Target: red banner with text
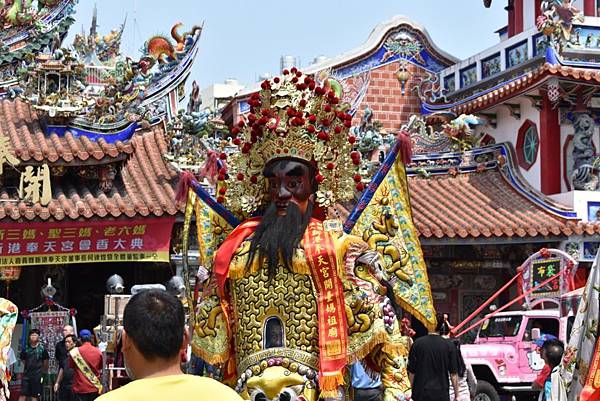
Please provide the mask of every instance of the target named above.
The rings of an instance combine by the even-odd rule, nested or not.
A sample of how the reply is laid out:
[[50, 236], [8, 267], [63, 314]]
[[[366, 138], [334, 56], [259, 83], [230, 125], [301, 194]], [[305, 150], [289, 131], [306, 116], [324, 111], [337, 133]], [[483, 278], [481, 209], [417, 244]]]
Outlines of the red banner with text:
[[169, 262], [169, 246], [174, 217], [164, 218], [123, 220], [85, 221], [69, 222], [38, 222], [4, 223], [0, 224], [0, 266], [13, 266], [76, 263], [150, 261], [155, 262]]

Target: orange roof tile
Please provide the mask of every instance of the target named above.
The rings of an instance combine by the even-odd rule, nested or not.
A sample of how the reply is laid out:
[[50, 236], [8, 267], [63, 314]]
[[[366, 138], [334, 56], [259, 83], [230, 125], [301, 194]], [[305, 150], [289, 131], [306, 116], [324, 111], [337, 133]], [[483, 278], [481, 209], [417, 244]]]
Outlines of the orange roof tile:
[[19, 100], [14, 101], [5, 99], [0, 101], [0, 132], [9, 138], [12, 146], [13, 153], [20, 159], [25, 162], [32, 160], [39, 162], [46, 161], [53, 163], [61, 161], [66, 163], [89, 160], [98, 161], [105, 159], [115, 158], [123, 154], [131, 154], [133, 150], [133, 145], [131, 141], [124, 143], [119, 141], [112, 145], [101, 139], [95, 143], [86, 137], [76, 137], [69, 131], [61, 138], [57, 134], [45, 135], [37, 115], [30, 105]]
[[576, 220], [568, 219], [556, 215], [536, 204], [518, 192], [502, 175], [497, 169], [488, 171], [459, 174], [455, 176], [447, 175], [432, 176], [425, 178], [418, 176], [409, 177], [409, 188], [415, 226], [423, 238], [512, 237], [559, 236], [564, 235], [581, 234], [585, 227]]
[[0, 133], [8, 137], [12, 153], [25, 164], [33, 162], [45, 162], [51, 164], [79, 164], [86, 161], [108, 163], [115, 162], [120, 167], [111, 190], [106, 193], [102, 191], [94, 180], [85, 180], [53, 179], [53, 200], [46, 206], [10, 200], [17, 198], [16, 188], [1, 187], [0, 195], [0, 219], [24, 220], [73, 219], [98, 217], [143, 216], [153, 215], [176, 214], [174, 187], [179, 177], [174, 168], [162, 158], [167, 148], [163, 126], [159, 125], [138, 132], [128, 141], [120, 141], [110, 144], [103, 139], [93, 141], [86, 137], [76, 137], [68, 131], [62, 138], [56, 134], [44, 135], [38, 115], [28, 104], [21, 101], [0, 100]]

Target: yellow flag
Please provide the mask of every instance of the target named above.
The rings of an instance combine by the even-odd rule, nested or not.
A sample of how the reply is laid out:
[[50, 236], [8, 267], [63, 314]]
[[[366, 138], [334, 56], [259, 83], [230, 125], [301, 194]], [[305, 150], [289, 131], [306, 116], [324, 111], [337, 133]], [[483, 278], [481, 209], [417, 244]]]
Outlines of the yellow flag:
[[[392, 286], [395, 299], [399, 305], [418, 319], [429, 329], [435, 328], [436, 323], [435, 312], [426, 267], [417, 233], [413, 221], [408, 191], [408, 184], [404, 165], [398, 152], [394, 152], [396, 157], [386, 161], [369, 186], [350, 219], [356, 216], [356, 221], [350, 233], [360, 237], [369, 244], [371, 249], [379, 251], [384, 257], [384, 269]], [[356, 210], [363, 211], [357, 214]]]

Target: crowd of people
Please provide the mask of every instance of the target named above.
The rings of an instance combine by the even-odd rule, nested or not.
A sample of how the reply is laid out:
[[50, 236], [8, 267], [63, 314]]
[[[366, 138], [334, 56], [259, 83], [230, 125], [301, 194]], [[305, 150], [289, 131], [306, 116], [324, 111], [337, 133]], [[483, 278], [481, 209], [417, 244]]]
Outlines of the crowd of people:
[[[122, 350], [126, 372], [132, 382], [111, 392], [104, 393], [101, 379], [102, 369], [102, 353], [93, 343], [93, 334], [87, 329], [81, 330], [77, 338], [71, 325], [63, 328], [63, 339], [55, 345], [55, 355], [60, 369], [53, 387], [59, 401], [89, 401], [97, 399], [103, 401], [120, 401], [181, 399], [212, 400], [217, 393], [222, 401], [242, 400], [230, 387], [209, 378], [183, 374], [181, 367], [181, 355], [188, 347], [188, 333], [185, 329], [184, 309], [179, 299], [163, 290], [148, 290], [133, 296], [126, 306], [123, 317]], [[40, 341], [40, 332], [36, 328], [29, 331], [29, 341], [21, 356], [25, 366], [19, 401], [38, 400], [42, 391], [42, 375], [48, 371], [49, 354]]]
[[[93, 334], [85, 328], [76, 336], [72, 326], [64, 326], [63, 339], [55, 345], [55, 355], [60, 369], [53, 387], [59, 401], [88, 401], [97, 399], [101, 401], [185, 399], [209, 400], [219, 393], [219, 399], [225, 401], [241, 400], [240, 396], [230, 388], [210, 378], [184, 374], [181, 365], [181, 355], [187, 351], [189, 333], [185, 329], [184, 309], [179, 299], [165, 291], [157, 290], [148, 290], [133, 296], [126, 306], [123, 317], [122, 350], [126, 372], [132, 382], [104, 395], [101, 379], [102, 367], [102, 352], [92, 344]], [[452, 327], [446, 315], [439, 314], [437, 327], [427, 335], [417, 339], [410, 349], [407, 364], [413, 401], [471, 401], [475, 397], [477, 382], [471, 368], [465, 361], [461, 353], [459, 340], [449, 338]], [[37, 401], [42, 391], [42, 376], [48, 369], [49, 355], [40, 340], [40, 331], [34, 328], [29, 333], [29, 341], [19, 356], [24, 361], [24, 373], [19, 401]], [[553, 335], [544, 334], [534, 341], [545, 365], [532, 387], [540, 392], [539, 401], [565, 401], [558, 398], [560, 381], [557, 368], [561, 361], [564, 349], [564, 344]], [[360, 363], [354, 363], [350, 369], [355, 401], [377, 401], [382, 399], [381, 379], [368, 374]]]
[[[93, 337], [92, 333], [86, 329], [79, 331], [79, 337], [74, 336], [74, 328], [68, 325], [63, 328], [63, 339], [55, 345], [55, 357], [58, 363], [59, 369], [53, 389], [57, 396], [57, 401], [87, 401], [96, 399], [102, 390], [100, 379], [102, 367], [102, 353], [96, 346], [92, 345]], [[24, 364], [24, 370], [19, 401], [25, 401], [29, 398], [33, 401], [37, 401], [42, 393], [42, 380], [44, 373], [48, 373], [49, 354], [40, 340], [40, 331], [35, 328], [29, 331], [28, 343], [21, 353], [20, 358]]]

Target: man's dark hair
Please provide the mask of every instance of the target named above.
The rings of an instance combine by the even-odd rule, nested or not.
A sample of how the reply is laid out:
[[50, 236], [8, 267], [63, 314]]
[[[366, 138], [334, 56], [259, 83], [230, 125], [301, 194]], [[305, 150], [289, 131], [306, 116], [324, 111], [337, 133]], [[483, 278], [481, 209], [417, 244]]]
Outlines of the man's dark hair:
[[133, 296], [126, 305], [123, 317], [123, 326], [128, 338], [132, 340], [136, 347], [145, 358], [151, 360], [158, 358], [168, 359], [178, 355], [183, 340], [185, 319], [183, 307], [179, 299], [163, 290], [147, 290]]
[[546, 347], [545, 356], [549, 365], [553, 368], [559, 365], [563, 356], [564, 348], [561, 344], [554, 344]]
[[564, 345], [562, 341], [557, 338], [552, 338], [544, 341], [541, 348], [545, 350], [552, 346], [558, 346], [564, 349]]
[[75, 343], [74, 344], [78, 345], [78, 341], [76, 336], [74, 334], [70, 334], [64, 337], [65, 341], [68, 338], [73, 339], [71, 340]]
[[442, 335], [446, 335], [449, 334], [450, 330], [444, 319], [444, 314], [440, 313], [437, 313], [436, 316], [437, 323], [435, 331], [436, 332]]
[[40, 335], [40, 333], [39, 329], [35, 328], [33, 329], [31, 329], [29, 333], [29, 335], [35, 334]]

